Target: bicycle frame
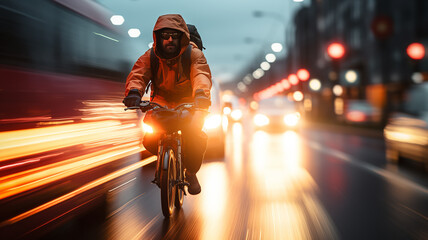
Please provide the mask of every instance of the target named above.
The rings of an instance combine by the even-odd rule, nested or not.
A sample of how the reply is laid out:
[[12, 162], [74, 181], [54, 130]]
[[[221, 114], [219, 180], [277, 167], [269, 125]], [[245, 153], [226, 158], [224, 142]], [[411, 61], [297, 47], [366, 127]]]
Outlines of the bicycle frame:
[[[161, 190], [161, 202], [163, 215], [166, 217], [170, 217], [174, 210], [174, 206], [179, 209], [181, 208], [184, 200], [185, 193], [184, 186], [190, 186], [185, 180], [185, 171], [182, 162], [182, 139], [181, 130], [178, 128], [170, 128], [163, 126], [169, 130], [167, 130], [161, 134], [158, 144], [158, 150], [157, 155], [158, 159], [156, 169], [155, 178], [152, 182], [156, 184]], [[163, 108], [167, 109], [159, 105], [159, 104], [146, 101], [143, 101], [139, 107], [131, 107], [126, 109], [140, 109], [144, 112], [152, 109]], [[172, 111], [178, 112], [180, 117], [183, 108], [190, 109], [194, 105], [186, 103], [178, 106]]]
[[184, 169], [182, 163], [182, 137], [180, 131], [174, 131], [176, 132], [162, 134], [158, 144], [158, 156], [156, 176], [154, 181], [161, 190], [161, 201], [163, 216], [168, 217], [172, 215], [174, 206], [179, 209], [181, 208], [184, 200], [184, 195], [186, 195], [184, 188], [188, 183], [184, 179]]

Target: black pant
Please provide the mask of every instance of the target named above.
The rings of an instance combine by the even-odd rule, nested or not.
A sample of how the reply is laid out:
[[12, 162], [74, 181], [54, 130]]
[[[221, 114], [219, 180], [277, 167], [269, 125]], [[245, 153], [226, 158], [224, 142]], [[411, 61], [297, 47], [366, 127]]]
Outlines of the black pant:
[[[196, 173], [200, 168], [203, 160], [207, 145], [207, 135], [201, 131], [197, 132], [193, 131], [182, 131], [182, 159], [184, 166], [188, 171], [192, 173]], [[143, 143], [144, 147], [151, 153], [154, 155], [157, 155], [158, 143], [160, 136], [160, 134], [153, 133], [151, 134], [147, 134], [144, 136]]]

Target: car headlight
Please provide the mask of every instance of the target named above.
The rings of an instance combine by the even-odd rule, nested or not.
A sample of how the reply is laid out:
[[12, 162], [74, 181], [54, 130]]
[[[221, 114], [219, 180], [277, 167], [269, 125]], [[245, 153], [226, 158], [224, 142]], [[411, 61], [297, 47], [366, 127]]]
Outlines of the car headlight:
[[224, 107], [223, 110], [223, 114], [228, 115], [230, 114], [232, 110], [231, 109], [230, 107]]
[[231, 113], [231, 116], [234, 121], [238, 121], [241, 120], [242, 116], [242, 111], [239, 109], [235, 109], [237, 110], [233, 110]]
[[220, 114], [212, 114], [214, 115], [210, 115], [205, 118], [204, 126], [203, 128], [207, 130], [212, 129], [214, 129], [220, 127], [222, 122], [222, 118]]
[[265, 115], [261, 114], [257, 114], [255, 115], [253, 120], [255, 125], [260, 127], [268, 125], [270, 121], [269, 118]]
[[299, 121], [300, 117], [300, 114], [298, 113], [290, 113], [292, 114], [287, 114], [285, 115], [283, 121], [284, 119], [284, 123], [288, 126], [293, 127], [297, 125]]

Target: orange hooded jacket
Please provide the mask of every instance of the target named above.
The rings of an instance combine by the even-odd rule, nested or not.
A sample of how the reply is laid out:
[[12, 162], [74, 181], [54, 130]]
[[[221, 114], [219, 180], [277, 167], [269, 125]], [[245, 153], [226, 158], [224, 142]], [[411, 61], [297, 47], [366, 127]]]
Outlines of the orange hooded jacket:
[[[154, 43], [153, 46], [154, 52], [159, 61], [159, 66], [156, 79], [156, 85], [158, 89], [152, 101], [165, 105], [171, 108], [176, 106], [181, 103], [192, 102], [197, 89], [203, 89], [206, 96], [210, 97], [210, 90], [212, 85], [211, 78], [211, 73], [205, 57], [201, 50], [197, 48], [192, 44], [191, 56], [190, 79], [186, 78], [183, 73], [183, 68], [180, 59], [189, 44], [190, 36], [187, 26], [183, 18], [178, 14], [167, 14], [159, 17], [154, 27], [153, 34]], [[142, 96], [147, 85], [152, 77], [152, 73], [150, 67], [150, 48], [137, 60], [127, 78], [125, 97], [131, 89], [137, 89]], [[183, 32], [180, 42], [181, 48], [179, 55], [173, 58], [169, 59], [162, 58], [160, 51], [161, 39], [157, 39], [156, 31], [165, 28], [171, 28]], [[151, 97], [154, 91], [153, 83], [151, 86]]]

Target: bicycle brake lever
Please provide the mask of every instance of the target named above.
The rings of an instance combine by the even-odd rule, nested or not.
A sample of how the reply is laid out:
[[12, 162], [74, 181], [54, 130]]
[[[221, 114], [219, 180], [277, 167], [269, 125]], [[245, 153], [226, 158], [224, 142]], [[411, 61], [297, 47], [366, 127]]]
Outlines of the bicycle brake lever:
[[128, 107], [123, 110], [125, 111], [130, 110], [139, 109], [139, 107], [135, 106], [133, 107]]

